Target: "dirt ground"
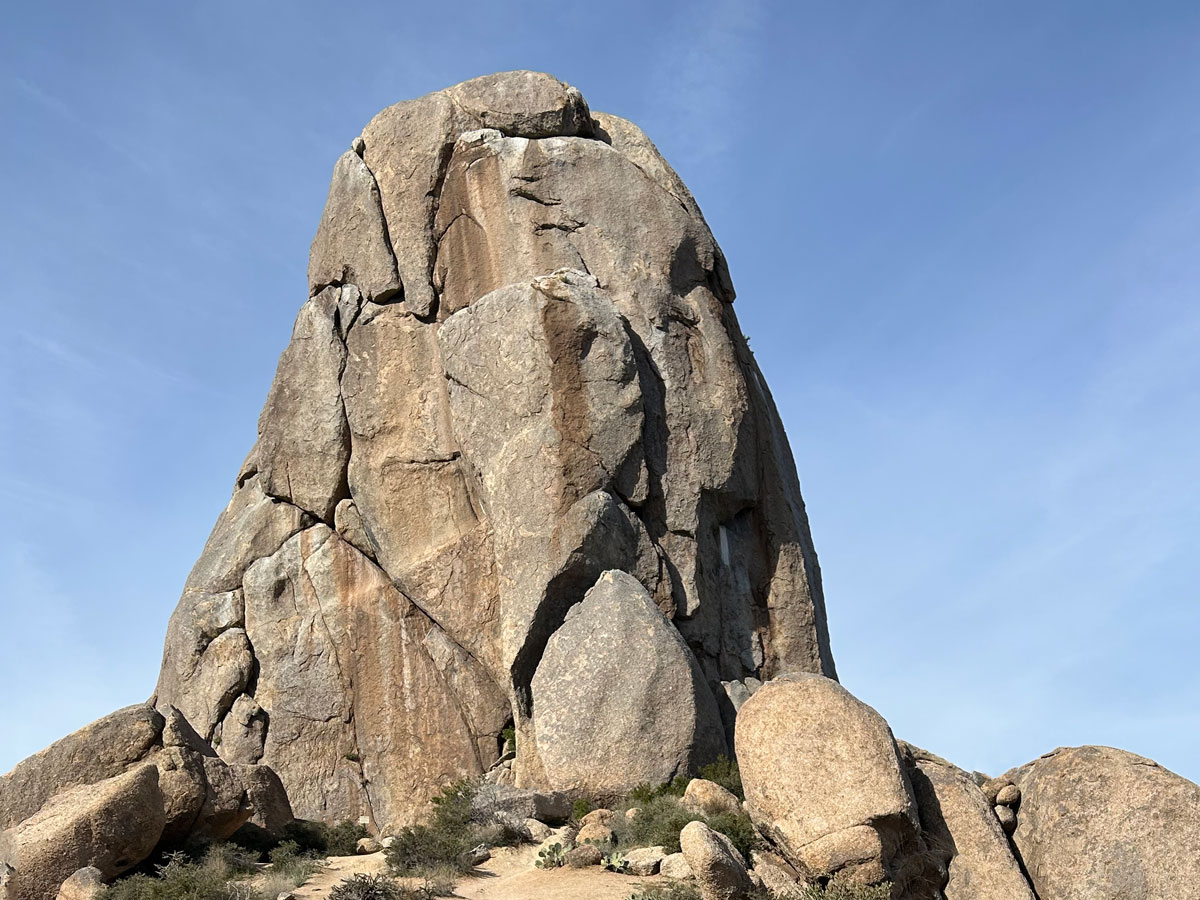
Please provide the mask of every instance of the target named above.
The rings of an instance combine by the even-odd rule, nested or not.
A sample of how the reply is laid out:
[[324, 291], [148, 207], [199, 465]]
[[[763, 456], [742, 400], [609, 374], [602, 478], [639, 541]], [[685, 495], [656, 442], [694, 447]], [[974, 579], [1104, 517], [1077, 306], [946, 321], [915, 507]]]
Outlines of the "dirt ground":
[[[493, 858], [459, 881], [453, 896], [465, 900], [625, 900], [644, 883], [656, 883], [666, 880], [658, 877], [638, 878], [616, 874], [597, 867], [582, 869], [561, 868], [541, 871], [535, 867], [536, 847], [494, 849]], [[355, 873], [378, 874], [386, 872], [386, 862], [382, 853], [361, 856], [329, 858], [327, 866], [294, 891], [297, 900], [324, 900], [336, 884]]]

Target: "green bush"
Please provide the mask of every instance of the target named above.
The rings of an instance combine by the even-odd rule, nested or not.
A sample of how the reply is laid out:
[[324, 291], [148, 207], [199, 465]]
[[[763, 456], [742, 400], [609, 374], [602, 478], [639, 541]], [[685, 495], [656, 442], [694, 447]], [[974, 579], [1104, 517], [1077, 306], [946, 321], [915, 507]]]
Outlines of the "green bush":
[[723, 755], [713, 763], [698, 770], [697, 777], [714, 782], [728, 790], [740, 800], [745, 799], [740, 773], [737, 762]]
[[329, 896], [330, 900], [401, 900], [401, 889], [399, 884], [391, 878], [383, 875], [370, 875], [363, 873], [358, 873], [343, 880], [332, 889]]
[[460, 858], [471, 847], [469, 830], [449, 831], [433, 826], [418, 825], [403, 828], [393, 836], [394, 840], [385, 852], [389, 868], [394, 874], [407, 877], [423, 875], [434, 869], [448, 867], [465, 874], [469, 869]]
[[578, 798], [574, 800], [572, 810], [572, 818], [576, 821], [581, 819], [595, 808], [592, 802], [585, 798]]
[[682, 797], [691, 778], [687, 776], [679, 775], [667, 783], [655, 786], [648, 784], [643, 784], [636, 787], [629, 794], [630, 805], [644, 805], [655, 799], [666, 796], [675, 797]]
[[370, 835], [366, 827], [356, 822], [346, 820], [331, 826], [319, 821], [297, 820], [288, 825], [285, 830], [285, 839], [295, 843], [301, 851], [323, 854], [331, 856], [350, 856], [356, 853], [357, 840]]
[[110, 900], [257, 900], [255, 893], [248, 884], [230, 880], [226, 861], [216, 855], [200, 862], [191, 862], [182, 852], [167, 855], [164, 863], [155, 867], [155, 876], [139, 873], [116, 882], [104, 889], [104, 896]]
[[833, 881], [825, 886], [813, 885], [799, 888], [794, 892], [783, 895], [773, 895], [768, 892], [762, 891], [753, 896], [750, 900], [890, 900], [892, 888], [890, 884], [880, 884], [871, 886], [845, 885]]
[[724, 813], [708, 816], [685, 807], [677, 796], [661, 795], [640, 805], [638, 815], [631, 820], [621, 815], [615, 817], [613, 827], [619, 845], [626, 848], [661, 845], [667, 853], [680, 852], [679, 833], [689, 822], [700, 821], [729, 838], [746, 860], [758, 837], [748, 816], [743, 813]]

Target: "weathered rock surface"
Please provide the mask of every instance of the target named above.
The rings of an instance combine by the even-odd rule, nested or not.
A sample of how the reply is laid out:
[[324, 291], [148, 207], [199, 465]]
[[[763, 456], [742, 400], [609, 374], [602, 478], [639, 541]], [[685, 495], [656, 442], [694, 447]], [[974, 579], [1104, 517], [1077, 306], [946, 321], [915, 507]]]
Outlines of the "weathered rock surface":
[[1184, 900], [1195, 896], [1200, 880], [1200, 787], [1147, 759], [1127, 752], [1105, 747], [1087, 746], [1061, 749], [1006, 774], [1022, 791], [1013, 842], [1040, 900], [1111, 900], [1152, 897], [1156, 900]]
[[552, 786], [593, 796], [616, 795], [644, 783], [660, 783], [695, 766], [710, 762], [725, 749], [714, 700], [687, 645], [635, 578], [624, 571], [608, 571], [567, 614], [564, 624], [551, 636], [533, 680], [533, 722], [546, 779]]
[[968, 774], [940, 758], [910, 745], [901, 744], [907, 772], [916, 798], [925, 841], [933, 853], [939, 855], [948, 872], [948, 881], [943, 890], [946, 900], [1036, 900], [1012, 852], [1009, 843], [984, 793]]
[[93, 866], [79, 869], [62, 883], [55, 900], [94, 900], [104, 888], [103, 872]]
[[741, 706], [736, 725], [737, 756], [750, 814], [757, 824], [772, 831], [788, 859], [819, 875], [834, 875], [845, 869], [863, 869], [862, 879], [869, 883], [894, 876], [899, 851], [914, 843], [918, 829], [917, 808], [889, 726], [878, 714], [835, 682], [817, 675], [785, 675], [766, 684]]
[[[442, 782], [487, 772], [500, 757], [499, 731], [513, 722], [521, 751], [505, 767], [504, 779], [532, 787], [659, 780], [723, 749], [712, 684], [750, 684], [785, 671], [833, 673], [817, 564], [787, 438], [731, 309], [734, 293], [725, 262], [692, 196], [643, 133], [625, 119], [592, 113], [577, 90], [541, 73], [511, 72], [478, 79], [381, 111], [337, 162], [310, 259], [310, 287], [259, 422], [259, 438], [170, 622], [155, 704], [177, 707], [228, 763], [265, 763], [279, 773], [298, 815], [330, 820], [368, 816], [379, 826], [413, 821]], [[670, 647], [663, 672], [630, 671], [636, 690], [622, 691], [621, 660], [596, 657], [570, 688], [535, 697], [534, 681], [570, 612], [608, 569], [627, 573], [656, 610], [654, 646]], [[590, 692], [608, 697], [608, 721], [669, 738], [648, 757], [611, 737], [603, 757], [578, 758], [584, 746], [560, 716]], [[684, 691], [680, 706], [660, 702], [673, 688]]]
[[107, 880], [131, 868], [148, 856], [158, 843], [166, 822], [157, 766], [145, 762], [124, 773], [94, 784], [73, 787], [49, 800], [37, 813], [0, 834], [0, 860], [16, 870], [8, 891], [15, 900], [53, 900], [64, 881], [81, 868], [96, 867]]
[[728, 837], [711, 829], [702, 822], [694, 821], [685, 826], [679, 835], [682, 853], [695, 878], [703, 900], [741, 900], [748, 896], [753, 887], [744, 861]]

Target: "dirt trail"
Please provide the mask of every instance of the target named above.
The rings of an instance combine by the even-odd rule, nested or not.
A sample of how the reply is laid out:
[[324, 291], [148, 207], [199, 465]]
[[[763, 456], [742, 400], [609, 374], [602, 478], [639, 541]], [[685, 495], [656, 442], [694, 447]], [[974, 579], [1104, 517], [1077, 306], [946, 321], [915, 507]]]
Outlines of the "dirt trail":
[[[519, 848], [502, 848], [493, 851], [493, 858], [478, 868], [475, 873], [460, 880], [452, 897], [464, 900], [626, 900], [643, 883], [656, 883], [666, 880], [658, 877], [636, 878], [615, 874], [596, 867], [582, 869], [560, 868], [546, 871], [535, 868], [536, 847], [527, 846]], [[329, 858], [327, 866], [294, 891], [297, 900], [324, 900], [336, 884], [355, 873], [378, 874], [386, 872], [386, 861], [382, 853], [361, 856]]]

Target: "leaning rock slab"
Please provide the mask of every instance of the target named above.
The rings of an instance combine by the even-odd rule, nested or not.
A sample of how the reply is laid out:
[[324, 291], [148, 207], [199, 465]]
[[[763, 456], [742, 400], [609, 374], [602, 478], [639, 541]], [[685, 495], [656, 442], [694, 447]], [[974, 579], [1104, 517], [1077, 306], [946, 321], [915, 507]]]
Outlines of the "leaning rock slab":
[[928, 844], [948, 868], [948, 882], [943, 890], [947, 900], [1035, 900], [1033, 893], [1010, 849], [1010, 845], [984, 793], [968, 774], [942, 759], [910, 745], [901, 744], [907, 770], [917, 800], [922, 828]]
[[1154, 898], [1158, 900], [1191, 900], [1200, 886], [1200, 787], [1148, 759], [1123, 751], [1104, 747], [1086, 746], [1059, 750], [1006, 774], [1021, 789], [1021, 803], [1012, 839], [1040, 900], [1124, 900], [1128, 898]]
[[552, 786], [597, 795], [620, 794], [642, 783], [661, 783], [719, 756], [724, 746], [714, 699], [683, 639], [652, 602], [644, 587], [628, 573], [612, 570], [602, 576], [551, 637], [533, 681], [533, 718], [542, 762]]
[[742, 705], [736, 724], [737, 756], [750, 814], [755, 822], [774, 835], [788, 860], [821, 876], [840, 874], [869, 883], [893, 876], [903, 854], [917, 849], [918, 820], [916, 806], [890, 729], [881, 716], [834, 681], [815, 675], [786, 675], [767, 683]]

